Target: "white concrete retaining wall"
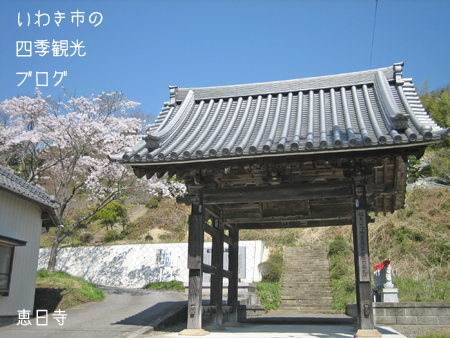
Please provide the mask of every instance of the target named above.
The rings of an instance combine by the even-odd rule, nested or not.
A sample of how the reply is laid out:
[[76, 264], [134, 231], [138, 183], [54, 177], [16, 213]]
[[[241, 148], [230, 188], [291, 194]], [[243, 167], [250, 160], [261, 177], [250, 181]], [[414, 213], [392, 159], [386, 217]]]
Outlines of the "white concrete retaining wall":
[[[67, 247], [59, 249], [55, 271], [62, 271], [74, 276], [81, 277], [92, 283], [111, 286], [134, 288], [140, 288], [151, 282], [177, 280], [188, 283], [187, 255], [188, 243], [175, 244], [150, 244], [82, 247]], [[239, 247], [245, 247], [245, 278], [241, 279], [242, 282], [257, 282], [262, 279], [257, 267], [263, 261], [263, 257], [268, 257], [262, 241], [239, 241]], [[51, 249], [40, 249], [38, 269], [46, 269]], [[169, 266], [161, 267], [161, 249], [170, 252]], [[205, 249], [211, 248], [211, 243], [205, 243]]]

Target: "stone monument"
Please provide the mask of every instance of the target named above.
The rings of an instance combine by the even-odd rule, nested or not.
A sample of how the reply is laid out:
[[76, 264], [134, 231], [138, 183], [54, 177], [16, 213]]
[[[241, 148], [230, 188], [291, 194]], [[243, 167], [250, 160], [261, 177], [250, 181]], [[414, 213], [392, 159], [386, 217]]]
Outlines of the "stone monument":
[[374, 266], [374, 281], [375, 285], [374, 292], [374, 300], [377, 302], [388, 302], [390, 303], [399, 302], [398, 295], [398, 289], [394, 287], [392, 280], [392, 270], [389, 259], [385, 261]]

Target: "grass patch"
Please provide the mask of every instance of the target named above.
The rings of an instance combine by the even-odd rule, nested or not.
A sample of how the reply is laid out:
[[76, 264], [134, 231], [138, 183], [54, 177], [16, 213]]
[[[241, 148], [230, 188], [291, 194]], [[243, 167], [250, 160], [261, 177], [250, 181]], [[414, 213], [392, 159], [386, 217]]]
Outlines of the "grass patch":
[[46, 270], [39, 270], [37, 273], [36, 289], [35, 304], [35, 309], [47, 309], [50, 313], [57, 309], [63, 310], [75, 307], [87, 303], [104, 300], [104, 295], [103, 290], [91, 283], [87, 282], [81, 278], [75, 277], [63, 272], [58, 272], [50, 273]]
[[281, 298], [280, 292], [281, 292], [281, 281], [273, 282], [266, 282], [262, 281], [257, 284], [257, 293], [261, 300], [262, 304], [264, 304], [266, 310], [269, 310], [278, 308], [280, 304]]
[[184, 292], [185, 288], [183, 282], [179, 281], [172, 281], [168, 282], [158, 282], [150, 283], [144, 286], [143, 289], [152, 289], [169, 291], [173, 291]]
[[330, 269], [331, 285], [333, 297], [333, 309], [344, 312], [347, 304], [355, 303], [356, 301], [354, 270], [352, 255], [352, 247], [349, 241], [341, 235], [337, 235], [332, 242], [328, 243], [329, 251]]
[[434, 334], [431, 335], [419, 336], [416, 338], [449, 338], [450, 336], [450, 335]]
[[401, 302], [429, 302], [450, 301], [450, 285], [447, 281], [426, 279], [414, 280], [410, 278], [403, 278], [394, 276], [393, 280], [395, 287], [399, 289], [399, 297]]

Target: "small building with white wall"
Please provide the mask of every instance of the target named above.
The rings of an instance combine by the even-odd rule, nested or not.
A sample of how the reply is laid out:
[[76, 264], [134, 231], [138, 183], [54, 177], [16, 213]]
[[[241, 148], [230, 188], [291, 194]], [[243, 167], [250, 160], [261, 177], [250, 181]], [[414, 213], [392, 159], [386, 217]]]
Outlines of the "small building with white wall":
[[57, 206], [53, 197], [47, 194], [41, 189], [21, 179], [15, 175], [7, 168], [0, 166], [0, 319], [0, 323], [18, 316], [18, 311], [23, 309], [33, 311], [36, 282], [36, 273], [42, 229], [60, 225], [54, 210]]

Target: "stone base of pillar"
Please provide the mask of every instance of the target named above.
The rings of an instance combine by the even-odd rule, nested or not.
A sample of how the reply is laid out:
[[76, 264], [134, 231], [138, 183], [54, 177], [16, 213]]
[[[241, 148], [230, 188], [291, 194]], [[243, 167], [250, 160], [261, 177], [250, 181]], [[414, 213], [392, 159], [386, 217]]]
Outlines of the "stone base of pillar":
[[360, 329], [359, 329], [354, 336], [355, 337], [373, 338], [377, 338], [382, 337], [382, 335], [379, 331], [375, 329], [371, 330], [365, 329], [366, 330]]
[[178, 335], [185, 336], [205, 336], [210, 334], [211, 333], [203, 329], [185, 329], [178, 333]]

